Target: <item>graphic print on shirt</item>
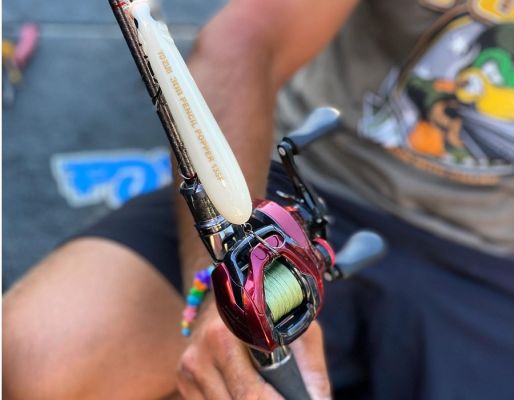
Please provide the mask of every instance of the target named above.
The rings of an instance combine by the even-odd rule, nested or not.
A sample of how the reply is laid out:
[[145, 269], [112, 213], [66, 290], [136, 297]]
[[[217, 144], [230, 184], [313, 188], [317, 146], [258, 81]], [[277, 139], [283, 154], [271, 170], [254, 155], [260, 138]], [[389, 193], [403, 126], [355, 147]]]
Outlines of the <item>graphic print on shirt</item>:
[[391, 72], [378, 93], [365, 95], [363, 115], [359, 128], [361, 135], [380, 143], [401, 159], [421, 169], [468, 184], [488, 185], [496, 183], [503, 176], [514, 174], [514, 0], [470, 0], [465, 4], [455, 7], [452, 1], [423, 0], [424, 6], [428, 3], [442, 11], [446, 6], [450, 8], [422, 38], [406, 64], [400, 69]]

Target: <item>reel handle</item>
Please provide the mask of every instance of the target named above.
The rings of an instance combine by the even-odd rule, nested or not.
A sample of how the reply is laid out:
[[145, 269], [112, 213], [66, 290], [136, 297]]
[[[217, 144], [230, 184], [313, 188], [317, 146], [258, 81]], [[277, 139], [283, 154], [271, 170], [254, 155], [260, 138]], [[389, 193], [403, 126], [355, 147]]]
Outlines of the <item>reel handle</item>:
[[307, 118], [301, 126], [287, 135], [284, 139], [288, 141], [292, 144], [294, 154], [297, 154], [308, 145], [321, 137], [334, 132], [342, 128], [342, 120], [340, 111], [331, 107], [321, 107], [314, 110]]
[[368, 230], [361, 230], [350, 237], [343, 249], [336, 254], [336, 264], [339, 268], [344, 278], [348, 278], [359, 272], [363, 269], [379, 260], [386, 252], [387, 245], [381, 235], [375, 232]]
[[387, 251], [387, 244], [384, 238], [378, 233], [368, 230], [361, 230], [351, 236], [342, 249], [337, 252], [334, 268], [324, 272], [324, 279], [330, 282], [339, 279], [346, 279], [350, 278], [364, 269], [372, 265], [383, 257]]
[[287, 346], [283, 346], [276, 349], [271, 353], [267, 354], [251, 349], [251, 354], [257, 369], [262, 377], [280, 394], [287, 400], [312, 400], [309, 394], [302, 376], [299, 369], [294, 355]]

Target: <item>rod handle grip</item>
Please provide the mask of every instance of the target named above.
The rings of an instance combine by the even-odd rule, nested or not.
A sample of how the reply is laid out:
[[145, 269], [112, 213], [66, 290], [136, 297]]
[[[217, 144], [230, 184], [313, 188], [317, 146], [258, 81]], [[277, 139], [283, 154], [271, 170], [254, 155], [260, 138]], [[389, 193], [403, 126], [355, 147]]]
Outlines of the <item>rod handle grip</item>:
[[270, 367], [261, 368], [259, 371], [262, 377], [282, 395], [287, 400], [312, 400], [308, 392], [300, 372], [293, 353], [290, 353], [287, 358], [281, 361], [278, 365], [274, 365]]

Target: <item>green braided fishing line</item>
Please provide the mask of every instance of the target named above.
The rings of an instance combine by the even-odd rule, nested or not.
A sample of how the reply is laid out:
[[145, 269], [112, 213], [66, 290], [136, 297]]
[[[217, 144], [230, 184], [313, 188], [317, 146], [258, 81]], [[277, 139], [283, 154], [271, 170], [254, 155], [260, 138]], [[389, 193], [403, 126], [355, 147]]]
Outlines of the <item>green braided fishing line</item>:
[[264, 287], [265, 299], [271, 313], [273, 321], [276, 322], [285, 315], [303, 302], [303, 293], [300, 285], [297, 279], [289, 270], [286, 266], [275, 260], [266, 270], [264, 276]]

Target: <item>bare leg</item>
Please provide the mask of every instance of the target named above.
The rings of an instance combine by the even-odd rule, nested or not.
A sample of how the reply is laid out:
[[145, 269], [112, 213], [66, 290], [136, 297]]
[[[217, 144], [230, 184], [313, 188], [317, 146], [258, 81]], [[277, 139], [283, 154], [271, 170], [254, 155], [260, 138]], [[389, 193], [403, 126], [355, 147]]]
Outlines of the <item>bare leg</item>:
[[175, 371], [178, 358], [185, 345], [185, 340], [180, 334], [181, 297], [146, 261], [130, 250], [116, 243], [102, 239], [86, 238], [69, 243], [44, 260], [5, 295], [3, 305], [3, 337], [4, 399], [154, 399], [166, 397], [175, 390]]

